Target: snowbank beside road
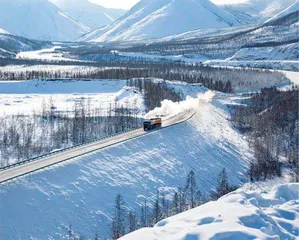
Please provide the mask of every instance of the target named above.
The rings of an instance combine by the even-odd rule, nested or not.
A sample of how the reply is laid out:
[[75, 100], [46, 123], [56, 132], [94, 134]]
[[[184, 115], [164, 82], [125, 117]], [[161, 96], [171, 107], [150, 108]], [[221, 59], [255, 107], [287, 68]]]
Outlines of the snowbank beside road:
[[241, 240], [258, 239], [264, 240], [269, 239], [297, 239], [298, 235], [299, 224], [298, 220], [299, 214], [298, 195], [299, 197], [299, 183], [280, 185], [274, 187], [268, 194], [259, 194], [255, 192], [246, 192], [241, 189], [227, 195], [215, 202], [210, 202], [199, 207], [161, 221], [152, 228], [142, 229], [121, 238], [121, 240], [154, 240], [158, 239], [169, 240], [211, 239]]

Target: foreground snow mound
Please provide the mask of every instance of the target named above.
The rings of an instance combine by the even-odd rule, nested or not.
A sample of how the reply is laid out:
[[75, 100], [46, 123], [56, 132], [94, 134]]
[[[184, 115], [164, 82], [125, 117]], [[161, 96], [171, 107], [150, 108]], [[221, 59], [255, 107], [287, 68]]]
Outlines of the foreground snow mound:
[[296, 239], [298, 236], [299, 222], [295, 220], [299, 218], [299, 202], [298, 198], [299, 194], [299, 183], [281, 185], [274, 187], [270, 193], [261, 195], [254, 192], [246, 192], [241, 189], [225, 196], [215, 202], [210, 202], [192, 210], [161, 221], [152, 228], [142, 229], [124, 237], [120, 240], [152, 240], [156, 239], [171, 240], [222, 239], [230, 240], [271, 239]]

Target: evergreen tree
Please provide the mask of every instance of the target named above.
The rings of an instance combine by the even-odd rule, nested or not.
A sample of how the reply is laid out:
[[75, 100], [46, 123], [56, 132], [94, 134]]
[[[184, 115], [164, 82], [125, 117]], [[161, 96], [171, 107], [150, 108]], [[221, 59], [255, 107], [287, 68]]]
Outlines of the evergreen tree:
[[218, 178], [218, 182], [217, 191], [218, 198], [225, 195], [226, 194], [230, 192], [230, 188], [228, 183], [228, 179], [227, 175], [226, 170], [224, 167], [223, 169], [220, 173]]
[[140, 222], [140, 227], [147, 227], [149, 226], [148, 221], [148, 212], [147, 201], [145, 198], [143, 206], [141, 207]]
[[154, 205], [153, 212], [152, 217], [153, 215], [153, 225], [160, 221], [162, 217], [161, 211], [160, 200], [159, 191], [157, 191], [156, 198]]
[[172, 207], [171, 213], [174, 215], [180, 213], [180, 201], [178, 192], [175, 192], [173, 197], [172, 204], [171, 209]]
[[126, 216], [125, 203], [121, 195], [119, 194], [118, 194], [115, 201], [115, 210], [114, 215], [111, 226], [111, 238], [114, 240], [115, 240], [125, 235], [125, 218]]
[[133, 231], [137, 230], [137, 217], [135, 212], [130, 211], [129, 214], [129, 232], [133, 232]]
[[196, 196], [198, 192], [198, 188], [196, 183], [195, 174], [193, 170], [191, 170], [188, 175], [187, 178], [186, 184], [184, 190], [185, 195], [187, 203], [189, 204], [189, 208], [193, 208], [197, 206]]

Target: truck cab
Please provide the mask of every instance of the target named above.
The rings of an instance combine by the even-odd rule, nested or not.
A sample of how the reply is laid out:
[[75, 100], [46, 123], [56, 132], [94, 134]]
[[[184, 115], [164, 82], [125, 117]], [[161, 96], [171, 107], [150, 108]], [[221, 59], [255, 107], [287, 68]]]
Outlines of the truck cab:
[[143, 127], [145, 131], [147, 131], [153, 129], [157, 127], [160, 127], [162, 124], [162, 119], [160, 118], [150, 118], [152, 119], [145, 120], [143, 123]]

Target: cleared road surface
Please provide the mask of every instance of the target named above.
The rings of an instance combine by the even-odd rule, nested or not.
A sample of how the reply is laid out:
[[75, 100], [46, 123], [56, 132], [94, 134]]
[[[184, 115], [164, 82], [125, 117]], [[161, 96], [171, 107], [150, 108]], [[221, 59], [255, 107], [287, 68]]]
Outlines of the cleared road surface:
[[[146, 132], [142, 129], [139, 129], [109, 138], [96, 142], [65, 151], [54, 155], [39, 159], [35, 161], [29, 162], [25, 164], [1, 171], [0, 174], [0, 183], [3, 183], [14, 178], [28, 174], [33, 172], [71, 159], [80, 156], [108, 147], [113, 145], [133, 139], [146, 134], [148, 134], [151, 132]], [[163, 126], [153, 131], [155, 131], [174, 125], [181, 123], [186, 121], [194, 116], [195, 112], [194, 110], [190, 110], [181, 113], [169, 119], [163, 120]]]

